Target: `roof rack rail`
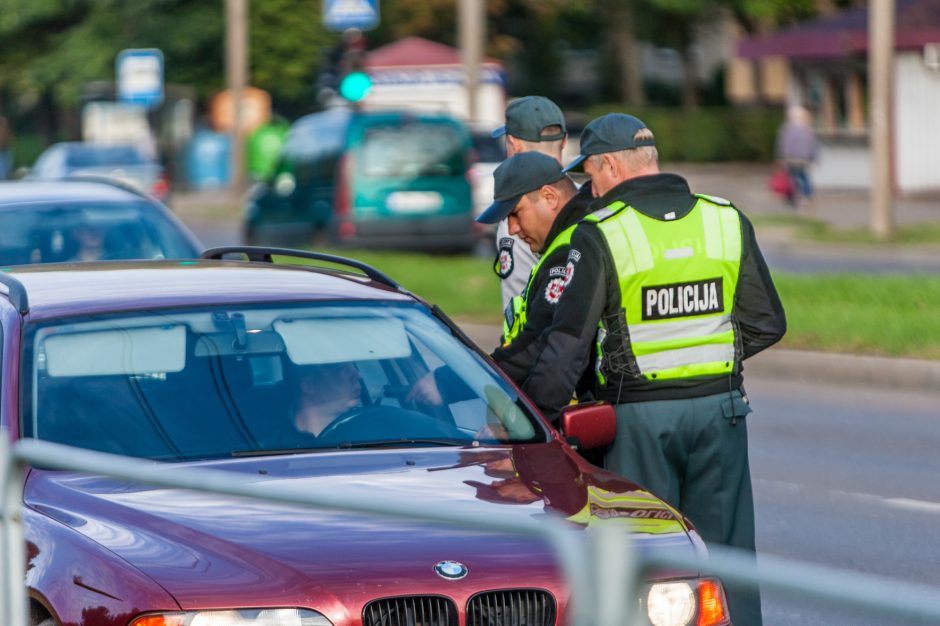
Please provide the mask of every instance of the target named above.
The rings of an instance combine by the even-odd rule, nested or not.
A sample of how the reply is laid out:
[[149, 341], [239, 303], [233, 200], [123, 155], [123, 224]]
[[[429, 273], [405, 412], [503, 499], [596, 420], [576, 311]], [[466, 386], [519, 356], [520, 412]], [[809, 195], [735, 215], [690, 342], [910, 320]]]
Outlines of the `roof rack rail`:
[[28, 313], [29, 307], [28, 296], [24, 285], [18, 279], [2, 270], [0, 270], [0, 284], [4, 284], [7, 288], [7, 293], [11, 302], [21, 315]]
[[222, 246], [208, 249], [201, 253], [200, 258], [221, 260], [225, 256], [229, 254], [241, 254], [246, 255], [249, 261], [273, 263], [273, 255], [323, 261], [358, 269], [371, 279], [384, 284], [394, 289], [403, 291], [402, 287], [395, 281], [379, 270], [363, 262], [348, 258], [324, 253], [286, 248], [251, 246]]

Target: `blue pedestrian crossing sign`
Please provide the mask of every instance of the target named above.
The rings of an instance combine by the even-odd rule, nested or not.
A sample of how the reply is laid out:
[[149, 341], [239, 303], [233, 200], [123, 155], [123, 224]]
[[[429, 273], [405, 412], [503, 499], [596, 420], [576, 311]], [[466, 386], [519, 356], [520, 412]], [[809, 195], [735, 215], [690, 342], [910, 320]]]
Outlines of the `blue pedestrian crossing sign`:
[[324, 0], [323, 7], [323, 14], [324, 24], [328, 30], [341, 31], [354, 28], [361, 30], [365, 30], [375, 27], [379, 22], [378, 0]]
[[148, 108], [156, 107], [162, 103], [164, 94], [164, 65], [162, 52], [157, 49], [126, 49], [119, 53], [116, 60], [116, 71], [117, 97], [119, 101], [143, 105]]

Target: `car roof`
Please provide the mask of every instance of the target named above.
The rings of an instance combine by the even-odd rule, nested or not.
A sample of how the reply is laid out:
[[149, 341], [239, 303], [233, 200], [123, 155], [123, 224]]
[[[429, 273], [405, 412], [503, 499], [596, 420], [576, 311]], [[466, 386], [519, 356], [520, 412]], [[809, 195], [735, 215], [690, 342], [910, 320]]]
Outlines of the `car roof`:
[[[66, 264], [42, 264], [10, 267], [5, 273], [21, 283], [27, 294], [30, 320], [105, 312], [206, 305], [339, 300], [379, 300], [399, 302], [416, 301], [413, 296], [360, 275], [343, 271], [305, 266], [237, 261], [193, 260], [163, 261], [132, 261]], [[0, 293], [9, 292], [9, 287], [0, 281]]]
[[136, 193], [116, 183], [88, 180], [25, 181], [0, 182], [0, 206], [7, 204], [47, 203], [64, 202], [74, 203], [89, 202], [143, 200], [152, 201], [140, 193]]

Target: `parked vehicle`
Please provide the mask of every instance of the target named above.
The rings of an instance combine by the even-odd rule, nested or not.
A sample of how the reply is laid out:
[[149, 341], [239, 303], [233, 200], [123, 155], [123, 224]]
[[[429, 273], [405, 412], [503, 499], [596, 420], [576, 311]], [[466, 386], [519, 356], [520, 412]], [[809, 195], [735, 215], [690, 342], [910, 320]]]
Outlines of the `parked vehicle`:
[[474, 210], [474, 218], [478, 217], [493, 202], [494, 194], [494, 184], [493, 173], [500, 163], [506, 158], [505, 141], [503, 137], [494, 138], [491, 134], [491, 129], [475, 129], [472, 133], [472, 139], [475, 159], [471, 167], [470, 177], [473, 188]]
[[[254, 483], [341, 492], [362, 500], [393, 496], [403, 503], [496, 517], [558, 515], [581, 529], [598, 520], [614, 520], [633, 532], [639, 549], [703, 553], [705, 545], [690, 524], [666, 503], [627, 480], [590, 465], [567, 444], [566, 435], [586, 447], [607, 445], [615, 433], [611, 406], [572, 407], [563, 418], [565, 437], [440, 313], [373, 268], [330, 255], [254, 248], [246, 251], [257, 261], [222, 260], [225, 250], [206, 251], [207, 259], [185, 264], [167, 261], [17, 267], [0, 274], [0, 334], [3, 338], [0, 430], [14, 439], [30, 438], [150, 460], [156, 473], [166, 464], [231, 471]], [[163, 488], [94, 475], [31, 466], [23, 493], [31, 626], [553, 626], [567, 624], [569, 591], [550, 546], [536, 538], [443, 526]], [[653, 571], [638, 602], [657, 626], [729, 624], [721, 583], [695, 571]], [[271, 256], [338, 262], [345, 270], [270, 263]], [[438, 398], [415, 393], [421, 381], [434, 379]]]
[[53, 180], [74, 177], [105, 177], [114, 179], [132, 186], [166, 204], [170, 195], [170, 181], [163, 167], [156, 159], [137, 146], [128, 144], [111, 144], [87, 142], [61, 142], [52, 145], [42, 152], [26, 175], [26, 179]]
[[335, 109], [303, 117], [292, 125], [273, 177], [252, 190], [244, 215], [244, 238], [247, 243], [309, 243], [317, 234], [326, 234], [332, 242], [351, 245], [448, 250], [472, 248], [477, 230], [473, 221], [471, 188], [467, 178], [471, 140], [464, 124], [446, 115], [400, 112], [357, 112], [345, 109]]
[[168, 209], [150, 196], [110, 180], [77, 179], [51, 182], [19, 181], [0, 183], [0, 266], [21, 264], [116, 259], [194, 258], [204, 249], [196, 236]]

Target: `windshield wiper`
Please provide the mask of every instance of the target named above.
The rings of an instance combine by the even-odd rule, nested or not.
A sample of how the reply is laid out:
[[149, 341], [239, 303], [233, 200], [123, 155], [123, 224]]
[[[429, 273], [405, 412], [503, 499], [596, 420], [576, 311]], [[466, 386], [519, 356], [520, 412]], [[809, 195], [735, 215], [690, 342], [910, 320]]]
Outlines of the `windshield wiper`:
[[248, 457], [285, 455], [311, 453], [331, 450], [334, 448], [286, 448], [282, 449], [243, 450], [231, 451], [230, 456], [234, 458]]
[[336, 449], [374, 448], [414, 445], [422, 445], [457, 446], [461, 447], [464, 446], [473, 445], [472, 441], [463, 439], [407, 438], [402, 438], [398, 439], [393, 439], [357, 442], [345, 442], [336, 446]]

